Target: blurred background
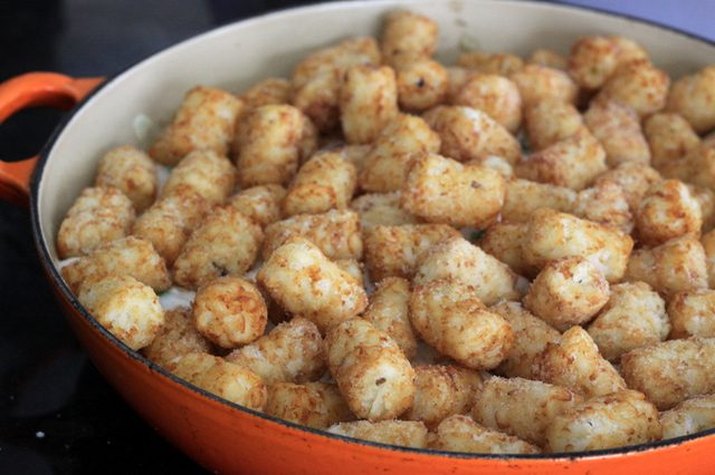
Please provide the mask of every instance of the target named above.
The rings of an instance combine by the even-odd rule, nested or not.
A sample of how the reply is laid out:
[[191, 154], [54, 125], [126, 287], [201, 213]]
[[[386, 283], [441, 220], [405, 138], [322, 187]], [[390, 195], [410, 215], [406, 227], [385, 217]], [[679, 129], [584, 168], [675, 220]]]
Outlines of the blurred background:
[[[31, 238], [29, 212], [0, 201], [0, 474], [102, 473], [201, 472], [198, 467], [157, 436], [152, 429], [140, 420], [98, 375], [70, 333], [42, 273]], [[9, 0], [0, 5], [0, 82], [27, 71], [56, 71], [75, 76], [109, 76], [177, 42], [225, 23], [300, 4], [315, 3], [295, 0], [26, 0]], [[666, 24], [715, 41], [715, 0], [574, 0], [563, 2], [617, 12]], [[36, 154], [63, 113], [43, 108], [21, 112], [0, 126], [0, 158], [10, 161]]]

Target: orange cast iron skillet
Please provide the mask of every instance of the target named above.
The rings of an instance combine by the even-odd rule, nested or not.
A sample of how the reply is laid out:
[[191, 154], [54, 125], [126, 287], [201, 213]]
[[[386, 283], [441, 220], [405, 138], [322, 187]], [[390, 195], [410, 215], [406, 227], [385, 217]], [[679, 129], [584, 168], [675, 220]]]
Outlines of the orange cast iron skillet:
[[[475, 37], [481, 49], [528, 54], [536, 45], [564, 51], [579, 36], [590, 34], [623, 34], [641, 42], [651, 53], [655, 63], [678, 76], [715, 61], [714, 44], [662, 27], [613, 15], [557, 5], [507, 1], [474, 0], [465, 2], [385, 1], [333, 3], [279, 12], [214, 30], [153, 56], [96, 88], [60, 125], [38, 158], [14, 164], [0, 162], [0, 197], [19, 203], [29, 200], [36, 245], [48, 277], [72, 327], [100, 372], [151, 426], [206, 468], [224, 473], [401, 473], [410, 475], [444, 473], [586, 473], [633, 474], [715, 473], [712, 455], [715, 451], [715, 431], [711, 430], [696, 435], [625, 448], [584, 453], [506, 456], [466, 454], [401, 448], [354, 440], [302, 427], [227, 402], [182, 381], [125, 346], [96, 322], [69, 291], [58, 271], [54, 240], [60, 220], [81, 188], [91, 183], [96, 160], [106, 148], [123, 143], [141, 144], [132, 131], [133, 118], [143, 113], [166, 121], [186, 90], [201, 82], [237, 90], [268, 74], [287, 76], [297, 60], [312, 49], [354, 34], [377, 34], [381, 15], [400, 6], [426, 14], [441, 24], [442, 58], [448, 60], [464, 38]], [[74, 79], [54, 73], [32, 73], [0, 84], [0, 122], [24, 107], [39, 105], [71, 107], [101, 83], [102, 79]]]

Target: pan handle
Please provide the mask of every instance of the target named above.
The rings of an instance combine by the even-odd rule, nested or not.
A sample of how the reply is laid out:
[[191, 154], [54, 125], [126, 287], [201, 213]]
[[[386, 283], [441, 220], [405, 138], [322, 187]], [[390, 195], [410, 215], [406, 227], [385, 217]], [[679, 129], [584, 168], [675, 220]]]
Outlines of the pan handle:
[[[10, 79], [0, 84], [0, 124], [13, 114], [25, 108], [39, 106], [48, 106], [63, 109], [68, 109], [72, 107], [102, 82], [105, 78], [73, 78], [61, 74], [45, 72], [35, 72], [21, 75]], [[29, 183], [38, 157], [36, 156], [21, 161], [11, 162], [0, 161], [0, 199], [20, 205], [28, 206], [29, 198]]]

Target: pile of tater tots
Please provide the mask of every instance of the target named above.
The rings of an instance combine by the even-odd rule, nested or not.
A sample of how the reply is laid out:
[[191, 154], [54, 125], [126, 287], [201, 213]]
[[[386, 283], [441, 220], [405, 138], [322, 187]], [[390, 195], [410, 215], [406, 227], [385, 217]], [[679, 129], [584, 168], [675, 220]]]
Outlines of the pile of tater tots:
[[[100, 160], [94, 185], [83, 190], [63, 220], [56, 241], [65, 281], [88, 311], [122, 342], [189, 383], [238, 405], [335, 434], [395, 445], [458, 452], [519, 454], [585, 451], [633, 445], [695, 433], [715, 426], [715, 284], [715, 133], [715, 65], [673, 79], [651, 62], [643, 46], [620, 36], [586, 36], [573, 43], [567, 55], [539, 48], [526, 59], [506, 52], [463, 52], [454, 67], [433, 60], [438, 38], [438, 26], [425, 16], [398, 10], [385, 17], [379, 37], [349, 38], [309, 54], [296, 65], [290, 78], [268, 78], [237, 94], [204, 85], [189, 90], [172, 120], [146, 151], [128, 144], [108, 151]], [[177, 288], [195, 292], [188, 306], [162, 306], [159, 296]], [[164, 184], [157, 179], [161, 167], [169, 172]]]

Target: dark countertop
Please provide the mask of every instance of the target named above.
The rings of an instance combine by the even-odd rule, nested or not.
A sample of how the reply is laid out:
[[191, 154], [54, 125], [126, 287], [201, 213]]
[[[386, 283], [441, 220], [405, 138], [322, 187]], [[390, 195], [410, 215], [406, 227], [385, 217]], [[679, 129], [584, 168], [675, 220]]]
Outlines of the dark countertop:
[[[0, 474], [91, 473], [200, 473], [201, 469], [162, 439], [130, 409], [99, 376], [70, 332], [42, 272], [33, 244], [28, 212], [0, 201]], [[22, 72], [38, 70], [57, 71], [73, 75], [110, 75], [176, 42], [219, 25], [264, 12], [306, 2], [275, 0], [182, 0], [178, 1], [148, 0], [140, 1], [87, 0], [12, 1], [0, 8], [0, 82]], [[630, 2], [625, 6], [614, 0], [573, 1], [609, 9], [618, 9], [713, 36], [707, 25], [715, 15], [715, 3], [707, 0], [683, 2]], [[52, 110], [39, 109], [22, 112], [0, 126], [0, 158], [13, 160], [36, 154], [63, 113]]]

